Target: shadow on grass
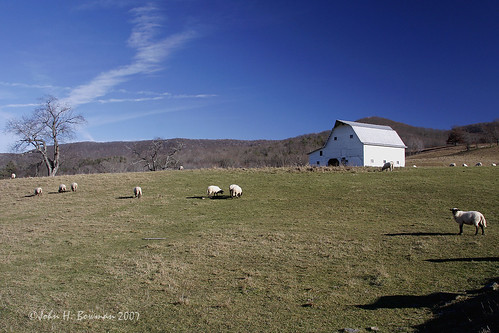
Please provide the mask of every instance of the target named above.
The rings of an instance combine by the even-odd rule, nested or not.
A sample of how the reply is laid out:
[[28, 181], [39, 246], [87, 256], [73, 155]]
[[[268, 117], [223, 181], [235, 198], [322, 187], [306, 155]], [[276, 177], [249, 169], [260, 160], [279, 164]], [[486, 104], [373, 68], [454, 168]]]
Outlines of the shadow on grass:
[[427, 232], [413, 232], [411, 233], [389, 233], [384, 235], [387, 236], [442, 236], [459, 235], [456, 233], [447, 233]]
[[134, 198], [133, 194], [132, 196], [121, 196], [116, 199], [133, 199]]
[[379, 298], [373, 303], [365, 305], [357, 305], [358, 308], [369, 310], [375, 310], [385, 308], [391, 309], [400, 308], [428, 308], [435, 314], [433, 318], [422, 324], [414, 326], [416, 332], [499, 332], [499, 290], [497, 290], [497, 285], [499, 278], [495, 278], [488, 281], [483, 288], [474, 290], [469, 290], [463, 293], [453, 293], [439, 292], [421, 296], [409, 295], [401, 295], [383, 296]]
[[232, 197], [229, 195], [220, 195], [216, 196], [197, 196], [185, 197], [188, 199], [205, 199], [218, 200], [222, 200], [229, 199]]
[[383, 296], [377, 299], [375, 303], [364, 305], [360, 305], [357, 307], [364, 309], [371, 310], [375, 310], [383, 308], [388, 308], [392, 309], [397, 308], [419, 308], [423, 307], [432, 308], [436, 306], [450, 301], [456, 299], [457, 296], [462, 295], [455, 293], [448, 293], [440, 292], [422, 296], [406, 295], [399, 295]]
[[475, 257], [473, 258], [458, 258], [438, 259], [428, 259], [424, 261], [437, 263], [450, 262], [499, 262], [499, 257]]

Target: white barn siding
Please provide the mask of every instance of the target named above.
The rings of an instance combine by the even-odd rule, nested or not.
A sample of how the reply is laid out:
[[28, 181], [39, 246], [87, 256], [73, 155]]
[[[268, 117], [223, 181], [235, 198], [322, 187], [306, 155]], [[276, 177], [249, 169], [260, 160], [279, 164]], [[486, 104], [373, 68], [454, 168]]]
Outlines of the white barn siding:
[[351, 127], [347, 126], [342, 126], [337, 128], [329, 139], [332, 143], [323, 148], [323, 161], [320, 165], [328, 165], [329, 159], [333, 157], [337, 158], [339, 162], [348, 165], [355, 166], [362, 165], [362, 157], [363, 153], [362, 149], [362, 145]]
[[368, 145], [364, 145], [365, 166], [381, 167], [387, 162], [394, 161], [394, 167], [405, 167], [405, 152], [403, 149], [392, 147], [376, 146]]

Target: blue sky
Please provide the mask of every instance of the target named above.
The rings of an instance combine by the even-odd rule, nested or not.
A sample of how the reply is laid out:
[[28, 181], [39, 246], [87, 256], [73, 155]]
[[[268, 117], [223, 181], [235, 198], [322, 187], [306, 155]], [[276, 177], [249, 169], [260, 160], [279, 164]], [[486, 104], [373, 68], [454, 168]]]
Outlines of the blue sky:
[[[74, 141], [115, 141], [151, 139], [155, 137], [205, 139], [281, 139], [331, 129], [336, 119], [353, 120], [369, 116], [379, 116], [417, 126], [445, 129], [458, 125], [492, 121], [499, 118], [499, 1], [438, 1], [302, 0], [202, 0], [138, 1], [133, 0], [37, 1], [0, 1], [0, 129], [11, 118], [31, 113], [44, 96], [51, 95], [68, 104], [87, 119], [87, 124], [78, 128]], [[16, 138], [1, 132], [0, 152], [7, 152]]]

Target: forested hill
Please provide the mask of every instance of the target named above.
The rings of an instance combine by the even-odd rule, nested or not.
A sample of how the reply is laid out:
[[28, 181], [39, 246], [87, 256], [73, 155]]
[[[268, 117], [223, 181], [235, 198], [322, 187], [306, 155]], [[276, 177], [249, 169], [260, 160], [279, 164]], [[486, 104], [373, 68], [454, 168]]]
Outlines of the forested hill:
[[[62, 163], [59, 174], [118, 172], [157, 170], [164, 168], [176, 168], [181, 165], [185, 168], [236, 167], [273, 167], [308, 164], [308, 153], [322, 146], [327, 139], [334, 124], [332, 121], [331, 127], [319, 133], [308, 134], [282, 140], [197, 140], [180, 138], [164, 140], [152, 140], [133, 142], [82, 142], [61, 145]], [[397, 132], [408, 147], [407, 152], [411, 154], [432, 147], [445, 146], [452, 133], [458, 139], [458, 143], [489, 142], [497, 142], [499, 135], [499, 121], [488, 123], [470, 125], [450, 130], [441, 130], [417, 127], [378, 117], [370, 117], [357, 120], [359, 122], [390, 126]], [[40, 156], [34, 152], [25, 154], [0, 154], [0, 178], [7, 177], [13, 172], [21, 176], [45, 176], [46, 172], [44, 165], [40, 163]], [[157, 162], [154, 166], [146, 160], [154, 154], [154, 149], [157, 149]]]

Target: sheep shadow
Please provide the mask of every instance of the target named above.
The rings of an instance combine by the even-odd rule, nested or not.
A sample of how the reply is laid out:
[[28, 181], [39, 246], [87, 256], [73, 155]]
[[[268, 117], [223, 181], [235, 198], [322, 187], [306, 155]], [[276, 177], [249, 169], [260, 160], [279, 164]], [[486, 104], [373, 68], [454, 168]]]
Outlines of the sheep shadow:
[[130, 196], [121, 196], [116, 198], [120, 200], [127, 199], [132, 199], [135, 197], [132, 195]]
[[202, 199], [219, 200], [224, 200], [233, 198], [229, 195], [219, 195], [215, 196], [196, 196], [186, 197], [186, 199]]
[[499, 257], [476, 257], [472, 258], [458, 258], [438, 259], [427, 259], [424, 261], [436, 263], [453, 262], [499, 262]]
[[209, 197], [209, 199], [214, 200], [222, 200], [229, 199], [233, 198], [229, 195], [215, 195], [217, 196], [213, 196]]
[[458, 235], [458, 233], [448, 233], [428, 232], [409, 232], [407, 233], [388, 233], [384, 235], [387, 236], [445, 236]]

